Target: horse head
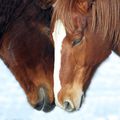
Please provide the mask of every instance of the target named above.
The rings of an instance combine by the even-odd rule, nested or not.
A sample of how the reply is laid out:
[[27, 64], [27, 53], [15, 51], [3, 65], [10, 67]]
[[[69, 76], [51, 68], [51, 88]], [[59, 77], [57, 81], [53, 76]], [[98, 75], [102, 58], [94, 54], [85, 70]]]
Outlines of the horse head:
[[[53, 3], [49, 2], [52, 0], [32, 0], [28, 2], [22, 3], [16, 8], [17, 7], [9, 1], [5, 0], [5, 3], [9, 2], [8, 3], [8, 4], [1, 4], [6, 8], [4, 9], [13, 15], [14, 15], [14, 19], [10, 19], [9, 23], [7, 24], [7, 28], [4, 33], [1, 37], [0, 41], [3, 41], [1, 42], [0, 51], [0, 56], [4, 62], [8, 67], [11, 71], [23, 89], [27, 97], [28, 101], [34, 109], [46, 111], [47, 112], [51, 111], [55, 106], [54, 102], [53, 83], [53, 76], [54, 50], [53, 46], [50, 41], [50, 24], [52, 13], [52, 5], [51, 7], [49, 6]], [[16, 7], [15, 11], [11, 11], [7, 10], [9, 4], [12, 9], [12, 7]], [[46, 9], [41, 9], [43, 6], [44, 3], [46, 7]], [[8, 12], [7, 14], [3, 12], [7, 19]], [[41, 3], [40, 4], [35, 2], [37, 1]], [[29, 0], [25, 0], [23, 1], [27, 1]], [[38, 8], [39, 5], [39, 10]]]
[[[98, 66], [102, 61], [106, 59], [111, 52], [112, 47], [111, 42], [106, 39], [108, 37], [104, 37], [104, 36], [103, 31], [99, 29], [98, 22], [96, 24], [96, 18], [100, 18], [100, 14], [96, 17], [95, 15], [96, 11], [96, 5], [93, 0], [61, 0], [57, 0], [54, 10], [52, 22], [52, 34], [55, 50], [54, 76], [54, 91], [56, 104], [67, 111], [70, 111], [77, 110], [80, 108], [82, 100], [87, 89], [94, 72]], [[98, 8], [97, 11], [98, 11], [102, 9]], [[105, 34], [107, 32], [105, 31], [104, 31]], [[93, 26], [94, 30], [92, 28]], [[106, 3], [101, 3], [104, 4]]]

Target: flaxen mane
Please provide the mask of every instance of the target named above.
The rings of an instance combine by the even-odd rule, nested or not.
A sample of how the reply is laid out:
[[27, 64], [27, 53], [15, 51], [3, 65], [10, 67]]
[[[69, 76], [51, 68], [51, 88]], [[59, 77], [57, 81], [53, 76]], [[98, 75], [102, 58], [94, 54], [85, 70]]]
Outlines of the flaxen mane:
[[76, 1], [72, 0], [58, 0], [60, 1], [56, 1], [55, 7], [54, 10], [52, 22], [54, 22], [54, 20], [56, 20], [61, 19], [64, 24], [66, 27], [67, 31], [72, 31], [74, 28], [72, 19], [73, 7], [76, 8]]
[[[114, 39], [115, 40], [114, 44], [116, 44], [120, 38], [120, 4], [120, 0], [60, 0], [56, 2], [55, 8], [53, 16], [53, 21], [59, 19], [61, 19], [64, 24], [66, 27], [67, 32], [70, 33], [75, 30], [74, 21], [73, 17], [76, 15], [80, 15], [81, 13], [81, 18], [90, 14], [92, 18], [92, 25], [90, 25], [91, 30], [92, 32], [96, 32], [98, 31], [103, 33], [104, 39], [107, 39], [105, 38], [112, 40]], [[83, 2], [87, 2], [87, 6], [84, 6]]]
[[[77, 16], [81, 13], [83, 15], [85, 14], [86, 16], [87, 12], [88, 11], [84, 10], [84, 7], [88, 7], [86, 6], [82, 7], [81, 6], [82, 3], [80, 2], [86, 1], [88, 0], [59, 0], [57, 1], [56, 2], [53, 15], [52, 23], [54, 23], [54, 20], [61, 19], [66, 28], [67, 32], [70, 33], [75, 30], [74, 22], [73, 18], [76, 16]], [[88, 6], [90, 6], [90, 5], [93, 1], [94, 0], [89, 0], [89, 4]]]
[[102, 32], [104, 36], [105, 40], [107, 37], [107, 39], [112, 40], [114, 39], [114, 44], [118, 44], [116, 43], [119, 42], [120, 38], [120, 0], [96, 0], [92, 6], [92, 27], [91, 27], [93, 31], [98, 31], [98, 30]]

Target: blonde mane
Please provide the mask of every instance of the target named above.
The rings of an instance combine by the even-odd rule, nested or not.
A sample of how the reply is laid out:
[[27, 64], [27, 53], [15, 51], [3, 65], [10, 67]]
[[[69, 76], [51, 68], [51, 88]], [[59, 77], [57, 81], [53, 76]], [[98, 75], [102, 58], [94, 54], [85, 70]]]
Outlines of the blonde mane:
[[102, 32], [102, 33], [104, 37], [105, 40], [106, 38], [110, 40], [113, 40], [114, 38], [114, 44], [117, 44], [118, 40], [120, 40], [120, 0], [96, 0], [92, 6], [92, 31], [98, 31]]
[[[52, 22], [53, 24], [55, 20], [61, 19], [66, 28], [66, 29], [69, 34], [69, 32], [71, 33], [75, 28], [74, 24], [75, 22], [73, 19], [74, 14], [81, 15], [82, 18], [82, 16], [86, 16], [90, 13], [91, 13], [92, 21], [91, 20], [92, 24], [90, 26], [90, 31], [95, 32], [99, 31], [103, 33], [104, 39], [108, 39], [113, 40], [113, 38], [115, 39], [114, 43], [116, 44], [120, 38], [120, 0], [57, 0], [56, 2], [54, 11], [53, 16]], [[85, 11], [83, 7], [82, 9], [82, 2], [88, 2], [88, 4], [90, 8]]]
[[79, 9], [79, 4], [80, 4], [82, 0], [57, 0], [55, 5], [52, 21], [53, 24], [54, 22], [54, 21], [59, 19], [62, 20], [62, 21], [65, 26], [67, 31], [70, 32], [74, 30], [75, 29], [74, 24], [73, 18], [74, 14], [76, 14], [82, 13], [86, 12], [81, 9]]

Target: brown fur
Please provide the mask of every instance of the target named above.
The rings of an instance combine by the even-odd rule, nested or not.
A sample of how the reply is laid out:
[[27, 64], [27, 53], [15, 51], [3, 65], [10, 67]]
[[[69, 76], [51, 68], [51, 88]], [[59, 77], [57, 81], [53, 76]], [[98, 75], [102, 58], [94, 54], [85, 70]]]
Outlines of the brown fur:
[[52, 6], [56, 0], [36, 0], [36, 5], [42, 8], [42, 9], [46, 9]]
[[[60, 74], [60, 78], [62, 87], [59, 93], [58, 97], [61, 104], [62, 106], [66, 98], [72, 101], [74, 105], [74, 106], [76, 110], [76, 105], [77, 105], [75, 100], [78, 99], [78, 95], [81, 95], [76, 92], [81, 90], [85, 91], [88, 85], [95, 70], [101, 62], [105, 60], [110, 54], [112, 50], [113, 50], [120, 55], [120, 0], [57, 0], [56, 5], [55, 3], [55, 8], [52, 21], [52, 25], [54, 28], [54, 24], [56, 20], [60, 19], [63, 23], [65, 26], [67, 34], [63, 41], [62, 46], [61, 55], [62, 53], [61, 65]], [[76, 45], [73, 45], [73, 43], [76, 39], [80, 40], [80, 43]], [[79, 88], [78, 90], [78, 86], [79, 84]], [[76, 88], [76, 90], [74, 89], [72, 88]], [[52, 30], [53, 32], [53, 27]]]
[[52, 44], [50, 43], [49, 32], [49, 28], [52, 12], [52, 7], [48, 7], [50, 8], [44, 10], [36, 6], [33, 1], [27, 6], [19, 17], [14, 21], [12, 21], [7, 30], [3, 35], [1, 39], [2, 43], [0, 49], [0, 56], [4, 62], [8, 67], [9, 68], [24, 90], [27, 96], [29, 102], [34, 108], [40, 101], [41, 103], [41, 97], [40, 88], [43, 88], [46, 96], [42, 96], [47, 100], [45, 100], [47, 107], [45, 111], [49, 111], [49, 105], [50, 105], [54, 102], [53, 87], [53, 56], [54, 52]]

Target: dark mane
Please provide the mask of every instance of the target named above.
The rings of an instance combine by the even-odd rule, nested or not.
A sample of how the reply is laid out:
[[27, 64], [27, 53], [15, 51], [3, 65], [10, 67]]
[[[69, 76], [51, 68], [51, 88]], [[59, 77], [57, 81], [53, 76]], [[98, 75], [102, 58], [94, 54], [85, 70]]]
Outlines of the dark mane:
[[35, 8], [38, 10], [38, 14], [37, 14], [35, 19], [38, 21], [40, 21], [44, 20], [44, 24], [48, 27], [50, 27], [50, 23], [53, 10], [52, 6], [47, 9]]
[[18, 17], [24, 9], [32, 0], [0, 0], [0, 38], [1, 38], [3, 34], [7, 29], [10, 23], [10, 21], [11, 21]]
[[[20, 17], [25, 21], [27, 21], [27, 23], [32, 22], [29, 20], [33, 20], [33, 19], [39, 22], [40, 21], [44, 21], [44, 23], [48, 28], [50, 27], [50, 23], [52, 14], [52, 5], [47, 7], [45, 8], [47, 9], [42, 9], [41, 6], [37, 5], [39, 4], [37, 0], [0, 0], [0, 47], [2, 43], [2, 37], [4, 33], [8, 31], [9, 27], [11, 30], [12, 23], [13, 25], [15, 21]], [[35, 15], [32, 15], [33, 11], [34, 12], [36, 11]], [[46, 4], [47, 0], [46, 2], [43, 4]], [[41, 0], [40, 2], [42, 2]], [[29, 6], [29, 10], [28, 8]]]

